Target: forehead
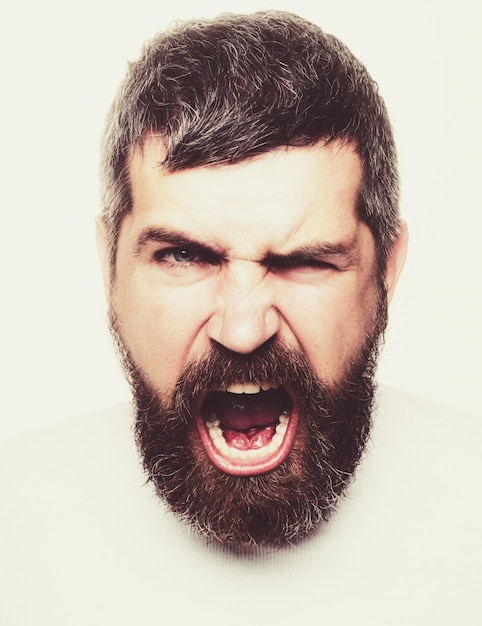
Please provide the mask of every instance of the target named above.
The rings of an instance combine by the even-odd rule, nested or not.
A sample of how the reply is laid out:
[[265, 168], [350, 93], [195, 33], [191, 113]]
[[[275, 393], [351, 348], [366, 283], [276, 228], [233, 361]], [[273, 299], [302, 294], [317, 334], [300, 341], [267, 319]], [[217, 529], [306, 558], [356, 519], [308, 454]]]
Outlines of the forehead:
[[197, 167], [171, 172], [161, 166], [164, 156], [162, 140], [154, 137], [147, 140], [142, 149], [133, 151], [130, 161], [130, 173], [133, 207], [132, 213], [127, 216], [128, 227], [132, 235], [150, 227], [161, 227], [185, 234], [244, 258], [252, 258], [269, 251], [286, 252], [292, 247], [321, 239], [328, 241], [346, 241], [355, 239], [362, 226], [356, 211], [363, 170], [353, 145], [334, 142], [326, 146], [281, 148], [236, 164]]

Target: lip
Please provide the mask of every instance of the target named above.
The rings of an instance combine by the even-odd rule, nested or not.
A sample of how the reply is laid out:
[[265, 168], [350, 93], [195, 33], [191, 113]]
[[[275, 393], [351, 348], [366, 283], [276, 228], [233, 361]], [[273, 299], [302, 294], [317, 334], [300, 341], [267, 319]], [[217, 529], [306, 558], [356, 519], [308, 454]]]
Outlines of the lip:
[[298, 421], [298, 416], [295, 403], [293, 402], [289, 421], [282, 441], [278, 448], [270, 455], [261, 459], [233, 459], [222, 454], [214, 444], [200, 410], [204, 397], [199, 404], [197, 410], [197, 416], [196, 421], [198, 432], [206, 454], [212, 463], [220, 470], [228, 474], [238, 476], [251, 476], [258, 475], [270, 472], [274, 470], [282, 463], [286, 460], [292, 449], [297, 431]]

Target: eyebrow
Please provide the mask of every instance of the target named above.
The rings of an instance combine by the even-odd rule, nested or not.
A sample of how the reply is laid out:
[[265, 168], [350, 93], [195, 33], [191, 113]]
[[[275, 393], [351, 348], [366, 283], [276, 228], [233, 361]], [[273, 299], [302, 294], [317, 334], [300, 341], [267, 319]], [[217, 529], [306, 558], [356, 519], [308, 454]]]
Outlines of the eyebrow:
[[[297, 248], [285, 254], [269, 252], [259, 261], [262, 265], [277, 267], [281, 269], [295, 267], [301, 264], [321, 262], [331, 263], [342, 263], [348, 269], [358, 264], [359, 260], [356, 251], [356, 237], [348, 243], [332, 243], [328, 242], [308, 244]], [[143, 249], [151, 243], [160, 243], [202, 252], [224, 259], [229, 257], [223, 249], [213, 247], [190, 237], [181, 232], [158, 227], [150, 227], [141, 231], [136, 239], [135, 254], [140, 255]]]
[[185, 248], [192, 250], [204, 251], [212, 255], [216, 255], [222, 258], [225, 256], [222, 251], [218, 250], [199, 241], [187, 236], [180, 232], [157, 227], [149, 227], [140, 232], [136, 239], [135, 250], [135, 255], [140, 255], [143, 249], [151, 243], [160, 243], [169, 244], [176, 247]]

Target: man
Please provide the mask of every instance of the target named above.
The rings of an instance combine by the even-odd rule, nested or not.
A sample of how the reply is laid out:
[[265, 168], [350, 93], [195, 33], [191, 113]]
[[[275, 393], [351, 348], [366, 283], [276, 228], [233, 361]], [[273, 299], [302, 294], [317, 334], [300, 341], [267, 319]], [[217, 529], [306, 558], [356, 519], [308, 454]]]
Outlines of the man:
[[134, 392], [138, 441], [148, 474], [170, 507], [203, 533], [224, 543], [277, 545], [299, 539], [330, 515], [356, 468], [369, 432], [376, 353], [385, 326], [387, 298], [392, 294], [404, 257], [407, 236], [398, 216], [396, 168], [392, 134], [382, 100], [363, 66], [336, 40], [294, 16], [265, 13], [252, 18], [226, 17], [211, 24], [191, 24], [153, 41], [138, 62], [132, 66], [111, 113], [104, 145], [104, 211], [98, 228], [113, 329]]
[[[338, 40], [296, 16], [283, 13], [265, 13], [183, 25], [155, 38], [131, 67], [109, 115], [103, 148], [103, 211], [98, 223], [98, 237], [113, 335], [133, 391], [136, 439], [145, 471], [163, 505], [142, 488], [119, 419], [94, 417], [98, 435], [94, 445], [82, 425], [63, 436], [63, 452], [55, 454], [55, 465], [66, 463], [61, 482], [71, 486], [60, 508], [55, 500], [50, 471], [42, 470], [50, 443], [38, 462], [38, 441], [23, 452], [23, 459], [37, 459], [40, 479], [32, 477], [39, 522], [46, 527], [45, 502], [55, 511], [55, 531], [27, 529], [27, 546], [40, 542], [75, 556], [54, 557], [55, 567], [45, 566], [49, 601], [34, 595], [33, 606], [53, 606], [59, 623], [127, 623], [164, 615], [171, 605], [180, 624], [209, 616], [210, 623], [231, 623], [325, 619], [347, 624], [361, 617], [373, 623], [433, 623], [460, 618], [460, 601], [470, 608], [461, 621], [475, 624], [473, 576], [481, 551], [471, 523], [454, 526], [440, 519], [453, 514], [454, 500], [463, 519], [468, 520], [467, 485], [475, 471], [475, 438], [481, 430], [468, 420], [463, 459], [450, 460], [457, 433], [441, 413], [439, 429], [433, 432], [404, 398], [382, 397], [370, 454], [365, 454], [375, 406], [374, 374], [390, 301], [404, 260], [407, 236], [399, 214], [395, 148], [383, 101], [367, 71]], [[456, 601], [445, 600], [456, 581], [447, 574], [466, 577]], [[30, 580], [28, 555], [11, 575]], [[457, 537], [458, 546], [439, 544], [445, 532]], [[72, 599], [81, 597], [86, 588], [88, 601], [72, 611]], [[423, 474], [427, 442], [436, 444]], [[132, 602], [126, 601], [123, 589], [134, 589]], [[346, 588], [354, 606], [344, 606]], [[68, 584], [58, 576], [59, 570], [72, 578]], [[6, 623], [17, 623], [6, 609]]]

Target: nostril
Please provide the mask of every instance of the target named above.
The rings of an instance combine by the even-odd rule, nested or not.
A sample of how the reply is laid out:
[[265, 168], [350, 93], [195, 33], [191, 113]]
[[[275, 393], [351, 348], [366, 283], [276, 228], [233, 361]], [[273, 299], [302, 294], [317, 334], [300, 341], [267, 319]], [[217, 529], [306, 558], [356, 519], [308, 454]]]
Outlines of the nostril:
[[231, 312], [225, 312], [221, 319], [212, 323], [210, 337], [215, 340], [229, 350], [237, 353], [244, 354], [251, 353], [262, 345], [277, 333], [279, 327], [274, 316], [271, 320], [268, 315], [258, 312], [247, 312], [243, 314], [238, 312], [234, 314]]

